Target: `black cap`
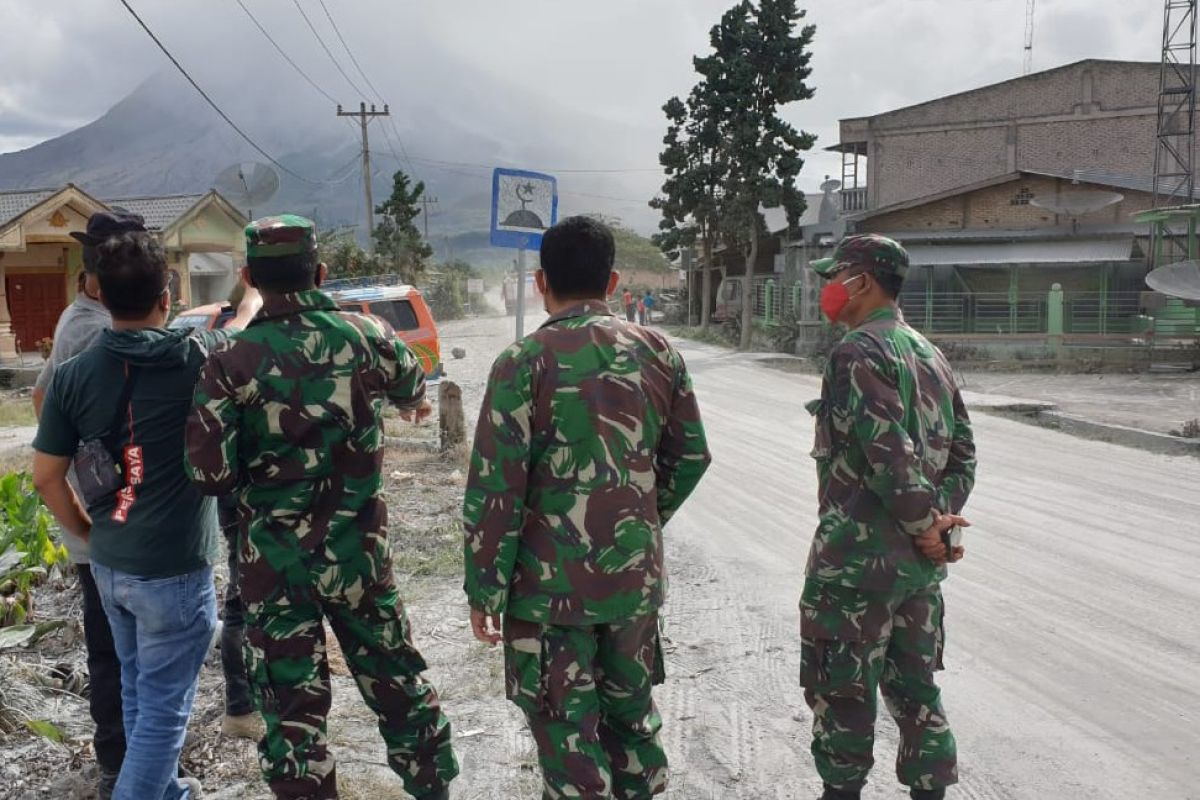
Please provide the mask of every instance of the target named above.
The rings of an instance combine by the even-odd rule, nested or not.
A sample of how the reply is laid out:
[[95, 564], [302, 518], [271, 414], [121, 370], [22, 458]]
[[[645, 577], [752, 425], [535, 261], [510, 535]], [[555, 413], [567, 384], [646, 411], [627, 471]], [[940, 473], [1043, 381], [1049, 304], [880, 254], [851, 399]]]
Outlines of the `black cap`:
[[95, 247], [101, 244], [109, 238], [132, 232], [146, 232], [144, 218], [140, 215], [132, 213], [118, 207], [114, 207], [109, 211], [103, 211], [92, 214], [87, 223], [86, 232], [70, 232], [71, 236], [86, 246]]

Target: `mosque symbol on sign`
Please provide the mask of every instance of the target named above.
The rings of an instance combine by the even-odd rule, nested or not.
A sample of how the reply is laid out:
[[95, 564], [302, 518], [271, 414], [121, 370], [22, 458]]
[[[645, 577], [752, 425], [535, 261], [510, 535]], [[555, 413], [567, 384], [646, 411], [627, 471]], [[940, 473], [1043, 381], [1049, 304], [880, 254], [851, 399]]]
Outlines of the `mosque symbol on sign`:
[[544, 230], [546, 226], [538, 215], [526, 207], [537, 197], [537, 188], [531, 181], [515, 185], [514, 193], [521, 206], [521, 208], [510, 213], [503, 222], [503, 226], [530, 229]]

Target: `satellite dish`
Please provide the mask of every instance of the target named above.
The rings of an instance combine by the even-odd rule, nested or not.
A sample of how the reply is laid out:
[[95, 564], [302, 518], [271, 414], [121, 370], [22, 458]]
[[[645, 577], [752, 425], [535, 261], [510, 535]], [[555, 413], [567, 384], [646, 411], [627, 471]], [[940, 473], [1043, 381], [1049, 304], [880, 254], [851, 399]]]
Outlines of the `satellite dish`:
[[1146, 277], [1146, 283], [1154, 290], [1165, 295], [1190, 301], [1200, 302], [1200, 263], [1193, 261], [1184, 261], [1158, 268], [1149, 273]]
[[1057, 196], [1044, 199], [1036, 197], [1030, 200], [1030, 204], [1057, 214], [1075, 218], [1096, 212], [1120, 202], [1124, 199], [1124, 195], [1115, 192], [1080, 190], [1063, 191]]
[[253, 217], [253, 206], [259, 206], [274, 197], [279, 187], [279, 175], [272, 166], [259, 162], [244, 162], [234, 164], [221, 171], [214, 181], [213, 187], [237, 206], [246, 210], [248, 217]]

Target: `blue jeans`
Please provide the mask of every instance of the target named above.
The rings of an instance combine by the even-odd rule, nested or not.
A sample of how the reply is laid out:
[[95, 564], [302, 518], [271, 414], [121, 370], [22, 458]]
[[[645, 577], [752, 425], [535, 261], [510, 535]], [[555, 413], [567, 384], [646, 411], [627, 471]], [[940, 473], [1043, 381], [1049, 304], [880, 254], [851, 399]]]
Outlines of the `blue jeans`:
[[92, 570], [111, 628], [121, 667], [123, 711], [127, 748], [113, 800], [185, 800], [191, 794], [177, 779], [178, 762], [198, 684], [199, 673], [212, 641], [216, 623], [216, 600], [211, 567], [171, 578], [148, 579], [113, 570], [93, 562]]

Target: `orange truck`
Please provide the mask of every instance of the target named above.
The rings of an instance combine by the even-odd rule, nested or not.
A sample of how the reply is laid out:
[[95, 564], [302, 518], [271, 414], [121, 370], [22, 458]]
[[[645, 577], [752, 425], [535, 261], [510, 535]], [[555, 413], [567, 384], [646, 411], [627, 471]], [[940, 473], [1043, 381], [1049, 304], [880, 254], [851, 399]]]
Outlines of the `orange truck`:
[[[388, 286], [366, 286], [358, 288], [336, 289], [328, 292], [343, 310], [374, 315], [387, 321], [420, 361], [428, 379], [436, 379], [445, 375], [440, 353], [440, 342], [437, 327], [429, 307], [420, 291], [414, 287], [405, 285]], [[231, 305], [214, 303], [181, 312], [170, 324], [172, 329], [189, 328], [214, 329], [223, 328], [235, 315], [235, 309]]]

